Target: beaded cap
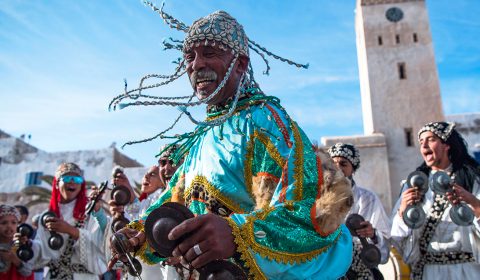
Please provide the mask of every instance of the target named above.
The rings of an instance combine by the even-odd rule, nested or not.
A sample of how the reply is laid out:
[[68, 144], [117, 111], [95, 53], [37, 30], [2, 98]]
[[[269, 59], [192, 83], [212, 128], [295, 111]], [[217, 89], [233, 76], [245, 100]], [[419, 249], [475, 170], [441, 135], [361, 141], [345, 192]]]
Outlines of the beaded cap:
[[330, 157], [340, 157], [338, 156], [345, 158], [350, 161], [352, 165], [354, 170], [358, 169], [360, 165], [360, 157], [358, 149], [352, 144], [336, 143], [335, 145], [331, 146], [328, 150]]
[[15, 207], [10, 205], [3, 204], [1, 205], [0, 206], [0, 217], [6, 216], [8, 215], [12, 215], [16, 217], [19, 222], [21, 217], [21, 216], [19, 212]]
[[61, 163], [58, 167], [55, 173], [55, 177], [58, 179], [63, 175], [67, 174], [68, 173], [74, 173], [80, 176], [83, 176], [83, 172], [80, 168], [79, 166], [74, 163], [68, 162], [70, 163]]
[[418, 138], [420, 139], [420, 135], [424, 132], [429, 131], [431, 132], [444, 141], [447, 141], [456, 125], [452, 122], [430, 122], [425, 125], [419, 130], [418, 134]]
[[157, 156], [157, 157], [162, 158], [170, 158], [171, 156], [171, 155], [175, 154], [179, 147], [179, 145], [177, 144], [165, 144], [160, 148], [160, 152]]
[[189, 29], [183, 44], [183, 52], [190, 50], [194, 45], [198, 46], [200, 42], [204, 43], [206, 45], [215, 45], [215, 42], [222, 49], [226, 51], [231, 50], [235, 53], [239, 53], [248, 57], [249, 55], [248, 39], [245, 33], [242, 25], [237, 22], [238, 21], [224, 11], [217, 11], [195, 21]]

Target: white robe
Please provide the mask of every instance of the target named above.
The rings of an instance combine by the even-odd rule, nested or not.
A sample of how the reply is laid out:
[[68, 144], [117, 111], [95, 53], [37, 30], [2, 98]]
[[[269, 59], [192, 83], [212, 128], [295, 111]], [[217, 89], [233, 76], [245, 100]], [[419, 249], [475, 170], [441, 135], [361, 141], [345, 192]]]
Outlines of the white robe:
[[[449, 215], [451, 204], [449, 203], [444, 211], [440, 221], [436, 228], [427, 250], [429, 252], [472, 252], [476, 262], [453, 264], [425, 264], [423, 272], [423, 279], [479, 279], [480, 275], [480, 219], [474, 218], [472, 226], [459, 226], [452, 222]], [[393, 214], [391, 234], [392, 242], [402, 256], [404, 261], [412, 267], [420, 259], [421, 255], [419, 249], [419, 240], [423, 230], [423, 226], [418, 229], [411, 230], [407, 226], [397, 212], [401, 202], [401, 196], [393, 210]], [[425, 195], [422, 207], [427, 215], [432, 207], [434, 199], [434, 192], [429, 188]], [[480, 200], [480, 185], [477, 177], [471, 192]]]
[[[83, 227], [79, 229], [79, 237], [74, 244], [71, 259], [71, 264], [80, 264], [93, 274], [78, 273], [74, 273], [73, 280], [98, 280], [100, 275], [107, 271], [104, 248], [105, 237], [95, 217], [89, 216], [85, 222]], [[60, 233], [64, 239], [64, 243], [60, 250], [52, 250], [48, 245], [48, 241], [50, 234], [48, 230], [40, 224], [32, 247], [34, 251], [34, 257], [33, 261], [35, 269], [45, 267], [50, 260], [58, 259], [64, 251], [68, 242], [68, 234]], [[71, 225], [75, 226], [75, 220], [73, 217], [73, 212], [76, 200], [66, 204], [60, 204], [60, 211], [63, 219]], [[50, 274], [48, 271], [45, 279], [50, 279]]]
[[136, 197], [133, 203], [129, 204], [124, 207], [125, 211], [125, 217], [131, 221], [138, 219], [141, 215], [143, 215], [150, 205], [154, 203], [161, 195], [165, 190], [164, 188], [159, 188], [154, 192], [149, 195], [144, 199], [140, 202]]
[[[140, 258], [139, 260], [142, 265], [142, 271], [141, 275], [142, 279], [148, 279], [167, 280], [180, 279], [180, 277], [176, 271], [174, 267], [168, 266], [162, 266], [159, 264], [152, 265], [144, 263]], [[131, 221], [138, 219], [161, 195], [166, 189], [157, 189], [155, 192], [151, 193], [148, 197], [141, 201], [137, 199], [131, 204], [125, 206], [125, 217]], [[129, 275], [129, 279], [137, 279]]]
[[[352, 188], [354, 200], [354, 203], [347, 216], [354, 213], [362, 216], [365, 220], [370, 222], [375, 230], [376, 240], [377, 241], [374, 245], [381, 251], [381, 264], [388, 262], [390, 242], [389, 243], [390, 235], [391, 222], [380, 200], [376, 194], [366, 189], [354, 184]], [[358, 237], [353, 237], [354, 242], [360, 242]]]

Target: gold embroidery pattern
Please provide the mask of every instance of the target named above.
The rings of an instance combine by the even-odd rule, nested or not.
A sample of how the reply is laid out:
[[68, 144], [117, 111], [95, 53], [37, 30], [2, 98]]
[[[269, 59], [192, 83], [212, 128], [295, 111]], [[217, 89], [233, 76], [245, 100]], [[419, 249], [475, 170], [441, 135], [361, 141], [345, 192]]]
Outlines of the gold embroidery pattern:
[[[323, 184], [323, 178], [322, 163], [320, 158], [317, 154], [316, 156], [317, 172], [318, 176], [317, 181], [317, 193], [316, 200], [320, 199], [321, 195], [321, 192]], [[313, 203], [310, 213], [311, 213], [311, 220], [315, 230], [323, 237], [328, 236], [321, 229], [316, 218], [316, 203]]]
[[249, 273], [252, 278], [256, 280], [267, 280], [266, 276], [263, 273], [257, 264], [254, 258], [249, 250], [245, 245], [245, 243], [241, 236], [240, 229], [234, 221], [230, 218], [226, 218], [227, 221], [232, 229], [232, 233], [234, 236], [234, 241], [237, 246], [237, 251], [241, 254], [241, 259], [245, 262], [245, 266], [249, 269]]
[[253, 177], [252, 172], [253, 152], [254, 146], [254, 135], [255, 134], [251, 135], [246, 147], [246, 152], [244, 166], [244, 178], [248, 194], [252, 195], [252, 188], [253, 184], [252, 177]]
[[295, 186], [294, 191], [294, 200], [302, 200], [303, 196], [303, 186], [304, 172], [304, 168], [303, 164], [304, 164], [303, 144], [297, 124], [293, 121], [291, 121], [291, 128], [293, 132], [293, 135], [295, 143], [294, 166], [294, 172], [293, 176], [294, 180], [293, 185]]
[[240, 205], [231, 199], [224, 195], [214, 186], [209, 182], [208, 182], [207, 178], [203, 176], [197, 175], [192, 181], [191, 185], [185, 190], [184, 199], [187, 199], [191, 192], [192, 188], [195, 183], [203, 185], [204, 187], [210, 195], [214, 197], [231, 210], [235, 213], [244, 213], [244, 211], [240, 206]]
[[270, 207], [266, 207], [263, 212], [258, 213], [258, 217], [254, 217], [253, 215], [247, 217], [246, 223], [245, 223], [241, 232], [242, 238], [245, 243], [255, 252], [261, 256], [265, 258], [286, 264], [292, 264], [306, 262], [311, 260], [321, 254], [325, 252], [331, 247], [336, 244], [339, 238], [342, 234], [342, 229], [332, 243], [326, 246], [319, 249], [308, 252], [300, 253], [293, 253], [276, 251], [264, 246], [257, 243], [254, 236], [254, 222], [257, 220], [264, 220], [269, 213], [276, 208]]
[[272, 159], [276, 162], [278, 166], [282, 167], [285, 163], [285, 159], [281, 156], [276, 147], [266, 135], [256, 130], [254, 132], [254, 137], [260, 141], [265, 147], [268, 153]]

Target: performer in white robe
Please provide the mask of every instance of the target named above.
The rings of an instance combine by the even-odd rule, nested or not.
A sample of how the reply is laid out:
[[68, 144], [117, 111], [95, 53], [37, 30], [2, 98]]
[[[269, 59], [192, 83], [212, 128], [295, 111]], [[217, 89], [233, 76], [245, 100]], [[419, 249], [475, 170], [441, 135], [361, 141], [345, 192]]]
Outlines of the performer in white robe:
[[[34, 257], [33, 261], [35, 268], [47, 266], [46, 279], [98, 280], [101, 275], [106, 271], [106, 264], [104, 248], [105, 238], [105, 227], [108, 221], [102, 210], [85, 217], [85, 208], [87, 201], [85, 185], [81, 170], [75, 163], [62, 163], [57, 169], [53, 183], [53, 190], [49, 210], [56, 214], [57, 218], [47, 218], [45, 226], [41, 223], [38, 228], [36, 236], [33, 242]], [[48, 241], [51, 236], [50, 231], [58, 232], [65, 241], [59, 250], [54, 250], [49, 247]]]
[[[114, 201], [110, 201], [111, 208], [111, 213], [120, 212], [124, 212], [124, 217], [131, 221], [139, 219], [145, 212], [161, 195], [165, 191], [169, 181], [177, 169], [179, 165], [174, 165], [169, 156], [177, 149], [177, 145], [173, 145], [168, 147], [166, 145], [161, 148], [162, 153], [159, 155], [158, 166], [152, 166], [143, 177], [142, 182], [142, 192], [139, 198], [134, 197], [132, 202], [124, 207], [116, 206]], [[174, 267], [166, 265], [165, 266], [147, 262], [143, 259], [139, 259], [142, 265], [142, 271], [141, 275], [142, 279], [178, 279], [179, 277]], [[119, 173], [114, 179], [114, 184], [127, 186], [132, 189], [128, 179], [124, 173]], [[135, 278], [129, 275], [129, 279], [135, 279]]]
[[[378, 196], [373, 192], [357, 185], [353, 179], [353, 175], [360, 165], [360, 158], [358, 149], [353, 144], [337, 143], [328, 149], [329, 154], [336, 165], [352, 182], [352, 189], [354, 200], [353, 207], [348, 211], [347, 218], [351, 214], [359, 214], [366, 220], [363, 222], [364, 228], [357, 230], [357, 235], [370, 239], [376, 247], [380, 250], [382, 265], [388, 261], [390, 242], [390, 234], [391, 222]], [[382, 279], [380, 271], [376, 268], [368, 269], [359, 258], [359, 254], [361, 249], [361, 243], [358, 237], [353, 237], [354, 247], [354, 255], [352, 264], [347, 275], [347, 279]]]
[[[466, 145], [460, 134], [454, 128], [454, 123], [436, 122], [425, 125], [419, 132], [420, 150], [425, 163], [416, 169], [423, 172], [429, 177], [439, 170], [448, 173], [455, 183], [453, 187], [453, 192], [446, 195], [435, 194], [429, 187], [423, 196], [414, 188], [404, 188], [401, 196], [393, 210], [393, 221], [391, 233], [393, 245], [399, 250], [405, 262], [411, 266], [412, 270], [411, 279], [478, 279], [480, 272], [480, 168], [478, 163], [468, 154]], [[465, 202], [473, 211], [475, 217], [472, 224], [467, 226], [459, 226], [452, 221], [449, 214], [452, 204]], [[417, 229], [412, 229], [407, 226], [402, 217], [407, 206], [418, 202], [427, 215], [426, 223]]]

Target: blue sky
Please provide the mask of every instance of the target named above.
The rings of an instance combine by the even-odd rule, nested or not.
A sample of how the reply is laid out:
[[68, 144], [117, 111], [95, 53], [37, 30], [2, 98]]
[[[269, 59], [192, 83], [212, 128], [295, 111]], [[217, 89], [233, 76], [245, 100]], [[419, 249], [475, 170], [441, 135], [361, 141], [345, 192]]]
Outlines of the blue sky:
[[[17, 137], [23, 134], [32, 134], [30, 143], [47, 152], [104, 148], [116, 141], [118, 147], [126, 141], [153, 136], [171, 124], [177, 114], [175, 109], [160, 107], [137, 107], [108, 113], [107, 106], [112, 98], [123, 91], [123, 78], [127, 79], [130, 87], [134, 87], [142, 76], [149, 73], [170, 74], [175, 69], [171, 61], [179, 55], [172, 51], [162, 51], [161, 41], [166, 37], [183, 38], [180, 32], [170, 30], [156, 14], [137, 0], [71, 0], [27, 1], [0, 1], [0, 129]], [[303, 1], [257, 0], [230, 1], [212, 0], [170, 0], [165, 3], [165, 10], [187, 24], [200, 17], [217, 10], [226, 10], [242, 23], [249, 37], [275, 53], [302, 63], [311, 63], [308, 70], [298, 69], [270, 59], [272, 70], [269, 76], [262, 75], [264, 66], [256, 55], [252, 58], [257, 80], [267, 94], [278, 96], [287, 110], [312, 139], [319, 141], [320, 137], [363, 134], [354, 26], [355, 1], [307, 0]], [[454, 114], [480, 111], [480, 20], [480, 1], [468, 0], [429, 0], [427, 4], [440, 80], [443, 107], [446, 114]], [[150, 143], [124, 147], [123, 152], [146, 165], [155, 163], [154, 156], [164, 142], [156, 140]], [[191, 91], [187, 78], [183, 77], [172, 85], [150, 92], [159, 95], [189, 95]], [[181, 122], [176, 132], [192, 129], [192, 124]]]

